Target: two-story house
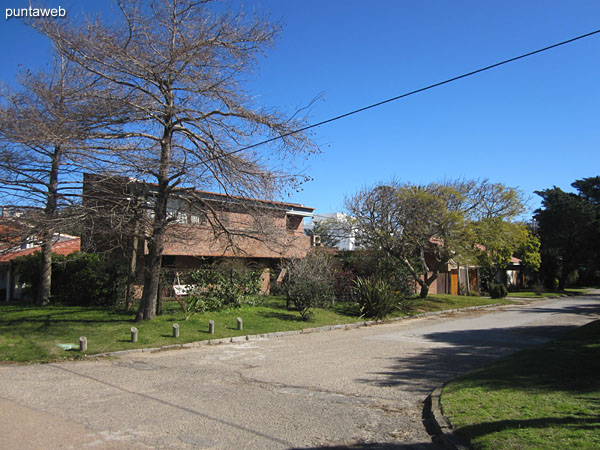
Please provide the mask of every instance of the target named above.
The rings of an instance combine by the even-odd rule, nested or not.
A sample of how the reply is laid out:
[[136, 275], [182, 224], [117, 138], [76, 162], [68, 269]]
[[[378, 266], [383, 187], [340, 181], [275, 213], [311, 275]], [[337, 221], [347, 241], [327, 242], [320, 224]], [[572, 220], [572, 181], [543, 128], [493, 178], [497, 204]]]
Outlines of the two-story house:
[[[304, 234], [304, 217], [312, 217], [314, 209], [300, 204], [254, 199], [232, 196], [186, 188], [173, 190], [168, 205], [169, 222], [163, 256], [163, 267], [184, 271], [196, 268], [200, 265], [230, 258], [239, 258], [261, 269], [275, 269], [283, 258], [304, 257], [310, 249], [310, 238]], [[86, 210], [92, 211], [82, 232], [82, 249], [93, 251], [120, 251], [126, 257], [137, 261], [136, 271], [140, 274], [144, 264], [144, 257], [147, 253], [147, 237], [150, 233], [154, 211], [154, 199], [157, 189], [157, 185], [121, 177], [106, 178], [98, 175], [86, 174], [84, 178], [83, 201]]]

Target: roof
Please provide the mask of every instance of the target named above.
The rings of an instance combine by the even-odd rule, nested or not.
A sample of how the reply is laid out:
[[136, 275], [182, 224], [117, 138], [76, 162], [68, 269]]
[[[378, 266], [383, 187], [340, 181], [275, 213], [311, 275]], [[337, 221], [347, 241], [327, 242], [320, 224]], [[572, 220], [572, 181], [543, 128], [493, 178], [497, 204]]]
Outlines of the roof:
[[[315, 208], [309, 207], [302, 204], [269, 200], [245, 197], [236, 195], [231, 195], [200, 190], [193, 188], [176, 188], [173, 192], [182, 194], [189, 193], [194, 193], [204, 200], [228, 202], [235, 201], [257, 202], [269, 206], [280, 207], [286, 209], [286, 212], [306, 216], [311, 216]], [[122, 180], [127, 183], [135, 183], [149, 187], [158, 187], [158, 184], [139, 180], [131, 178], [119, 177], [113, 177]], [[84, 183], [86, 178], [94, 177], [103, 178], [99, 175], [84, 173]]]
[[241, 196], [229, 195], [224, 194], [198, 190], [194, 189], [193, 192], [200, 194], [202, 198], [209, 200], [228, 200], [232, 199], [255, 202], [264, 203], [272, 205], [278, 205], [291, 208], [293, 210], [305, 210], [314, 211], [315, 208], [307, 207], [305, 205], [301, 204], [285, 202], [267, 200], [243, 197]]
[[[64, 255], [67, 255], [79, 251], [81, 246], [81, 241], [79, 237], [67, 235], [61, 235], [58, 242], [53, 245], [53, 253]], [[0, 262], [8, 262], [13, 260], [18, 257], [32, 254], [41, 249], [41, 245], [36, 245], [30, 248], [11, 251], [0, 255]]]

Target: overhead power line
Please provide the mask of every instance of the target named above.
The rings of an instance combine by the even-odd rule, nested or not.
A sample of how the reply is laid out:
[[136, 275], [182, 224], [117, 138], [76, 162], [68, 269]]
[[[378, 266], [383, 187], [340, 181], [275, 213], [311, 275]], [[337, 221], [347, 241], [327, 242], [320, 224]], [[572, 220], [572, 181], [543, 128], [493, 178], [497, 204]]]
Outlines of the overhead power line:
[[600, 29], [588, 33], [536, 50], [472, 71], [440, 82], [387, 99], [346, 113], [324, 120], [272, 138], [264, 140], [230, 152], [207, 159], [203, 162], [209, 162], [215, 159], [218, 159], [285, 138], [286, 137], [339, 120], [382, 105], [422, 92], [486, 71], [490, 70], [509, 63], [571, 43], [591, 36], [600, 33]]

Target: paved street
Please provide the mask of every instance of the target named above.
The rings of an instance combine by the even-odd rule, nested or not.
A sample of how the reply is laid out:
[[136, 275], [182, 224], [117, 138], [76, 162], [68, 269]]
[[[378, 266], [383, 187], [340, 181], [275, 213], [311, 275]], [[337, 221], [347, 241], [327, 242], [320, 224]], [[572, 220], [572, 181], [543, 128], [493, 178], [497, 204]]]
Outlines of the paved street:
[[24, 366], [6, 365], [0, 367], [0, 448], [20, 449], [47, 448], [141, 449], [146, 448], [188, 449], [197, 448], [234, 449], [317, 448], [323, 446], [346, 448], [436, 449], [422, 423], [423, 401], [432, 389], [457, 375], [515, 350], [543, 342], [572, 328], [600, 317], [600, 290], [593, 295], [525, 303], [521, 305], [432, 316], [369, 327], [249, 341], [242, 343], [154, 353], [135, 353], [116, 358]]

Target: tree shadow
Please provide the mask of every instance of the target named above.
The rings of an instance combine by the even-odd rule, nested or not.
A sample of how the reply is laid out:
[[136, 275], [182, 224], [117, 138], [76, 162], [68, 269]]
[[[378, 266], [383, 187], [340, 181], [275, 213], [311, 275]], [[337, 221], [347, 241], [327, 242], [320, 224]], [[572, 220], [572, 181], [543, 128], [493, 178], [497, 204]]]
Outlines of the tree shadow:
[[529, 428], [545, 428], [557, 425], [574, 428], [580, 430], [600, 430], [600, 415], [592, 415], [585, 417], [549, 417], [530, 419], [508, 420], [503, 420], [492, 422], [484, 422], [472, 425], [462, 426], [455, 431], [463, 437], [469, 437], [472, 439], [490, 434], [512, 429]]
[[593, 303], [583, 303], [578, 305], [574, 305], [566, 307], [558, 307], [554, 308], [550, 307], [535, 307], [521, 312], [529, 314], [533, 313], [568, 314], [573, 314], [591, 317], [597, 317], [600, 313], [600, 305], [597, 301]]
[[262, 311], [258, 314], [266, 319], [275, 319], [284, 321], [301, 322], [302, 318], [295, 312], [289, 311], [291, 312], [280, 312]]
[[[421, 336], [433, 346], [424, 351], [419, 349], [412, 352], [407, 348], [408, 356], [389, 358], [389, 366], [383, 371], [373, 372], [369, 378], [358, 379], [359, 382], [381, 386], [399, 386], [406, 390], [426, 396], [432, 390], [456, 377], [493, 362], [502, 357], [533, 346], [541, 344], [559, 336], [577, 327], [564, 325], [555, 326], [517, 327], [497, 329], [463, 330], [427, 333]], [[526, 356], [524, 356], [523, 367], [524, 373], [517, 382], [525, 386], [539, 387], [540, 379], [539, 371], [529, 365]], [[501, 385], [502, 376], [493, 376], [488, 380], [481, 378], [480, 382], [488, 386], [497, 387]], [[573, 354], [571, 365], [573, 371], [577, 371], [577, 362], [581, 355]], [[593, 389], [600, 386], [600, 376], [597, 381], [591, 381], [587, 389]], [[516, 381], [510, 380], [512, 387]], [[565, 383], [569, 381], [567, 376]]]
[[262, 305], [269, 308], [274, 309], [278, 309], [288, 311], [285, 300], [282, 300], [278, 298], [267, 298], [263, 303]]
[[[0, 319], [0, 327], [5, 326], [17, 325], [23, 323], [41, 323], [40, 329], [54, 324], [67, 323], [130, 323], [135, 321], [135, 317], [134, 313], [130, 313], [124, 314], [107, 309], [103, 309], [80, 307], [74, 307], [73, 309], [62, 311], [55, 311], [49, 310], [46, 313], [37, 315], [30, 315], [20, 318], [6, 318]], [[104, 316], [100, 318], [87, 318], [81, 316], [84, 315], [94, 314], [99, 313]], [[31, 308], [37, 312], [40, 308]]]
[[351, 317], [355, 317], [359, 321], [360, 312], [358, 304], [353, 302], [348, 301], [346, 302], [339, 302], [334, 305], [331, 309], [337, 313], [341, 315]]
[[331, 445], [308, 447], [292, 447], [291, 450], [315, 450], [319, 449], [338, 450], [366, 450], [370, 449], [383, 450], [438, 450], [444, 448], [432, 442], [408, 444], [398, 443], [387, 443], [365, 442], [363, 443], [358, 443], [343, 445], [345, 444], [337, 445]]
[[[574, 430], [600, 430], [600, 400], [593, 398], [600, 388], [600, 350], [597, 344], [600, 340], [600, 320], [580, 328], [574, 325], [548, 325], [533, 327], [514, 327], [498, 329], [465, 330], [425, 333], [422, 337], [434, 346], [423, 351], [419, 347], [406, 357], [389, 359], [390, 364], [385, 370], [375, 373], [368, 379], [358, 380], [364, 383], [398, 387], [425, 396], [433, 389], [461, 375], [467, 374], [463, 379], [462, 385], [480, 389], [484, 392], [506, 390], [526, 394], [542, 395], [560, 392], [580, 398], [587, 409], [579, 412], [572, 411], [567, 417], [540, 417], [528, 419], [502, 420], [479, 423], [458, 428], [455, 432], [467, 440], [506, 430], [523, 428], [570, 427]], [[589, 308], [585, 306], [577, 312], [584, 315]], [[547, 340], [564, 335], [560, 340]], [[499, 358], [514, 353], [510, 358]]]

